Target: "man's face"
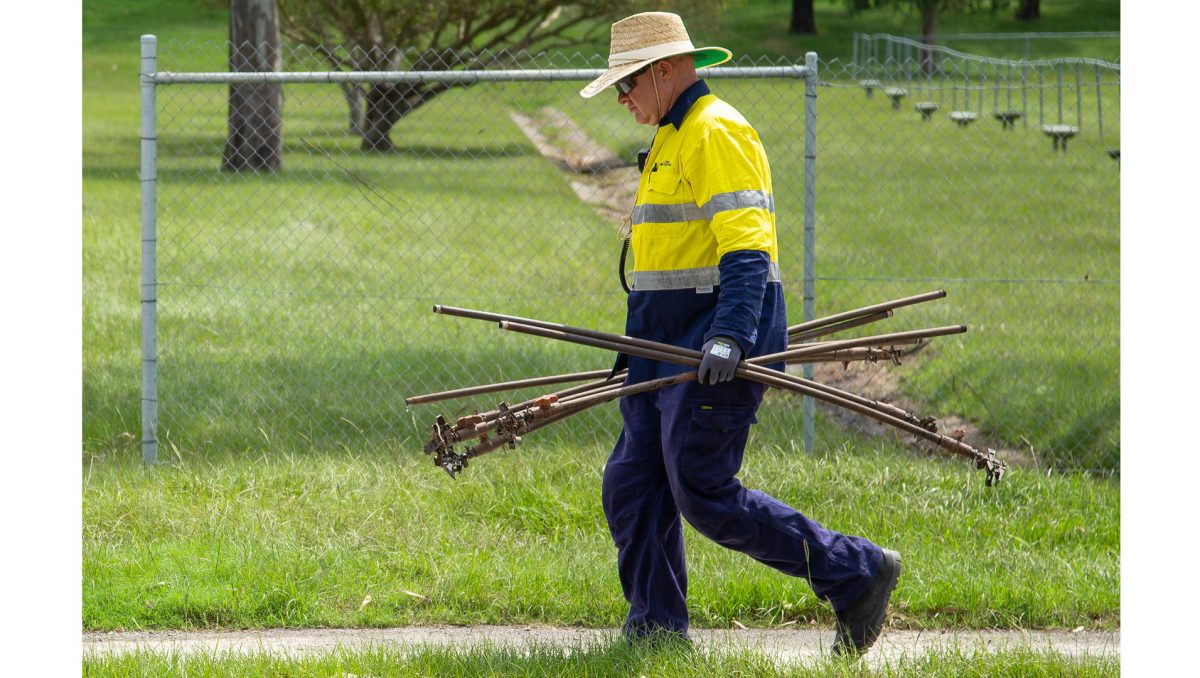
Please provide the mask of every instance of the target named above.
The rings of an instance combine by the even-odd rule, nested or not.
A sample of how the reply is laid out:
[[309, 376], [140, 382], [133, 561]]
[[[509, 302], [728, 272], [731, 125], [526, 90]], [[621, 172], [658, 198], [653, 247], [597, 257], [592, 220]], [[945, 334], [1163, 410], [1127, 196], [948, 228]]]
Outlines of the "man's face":
[[622, 80], [620, 84], [624, 84], [632, 87], [628, 93], [622, 92], [620, 85], [616, 87], [618, 103], [624, 104], [634, 116], [637, 123], [645, 125], [657, 125], [660, 119], [658, 108], [658, 97], [655, 90], [657, 84], [655, 76], [651, 72], [656, 64], [650, 66]]

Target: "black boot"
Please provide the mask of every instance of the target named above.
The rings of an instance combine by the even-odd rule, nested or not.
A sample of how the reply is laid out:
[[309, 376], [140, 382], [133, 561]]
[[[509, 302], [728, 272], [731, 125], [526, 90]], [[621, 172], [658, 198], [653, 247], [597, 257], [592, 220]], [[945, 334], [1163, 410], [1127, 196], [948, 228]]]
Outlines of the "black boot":
[[836, 656], [846, 655], [852, 657], [861, 655], [874, 643], [880, 634], [884, 623], [891, 594], [896, 586], [901, 568], [901, 555], [897, 552], [882, 548], [882, 557], [875, 575], [867, 590], [852, 604], [844, 610], [835, 612], [838, 620], [832, 653]]

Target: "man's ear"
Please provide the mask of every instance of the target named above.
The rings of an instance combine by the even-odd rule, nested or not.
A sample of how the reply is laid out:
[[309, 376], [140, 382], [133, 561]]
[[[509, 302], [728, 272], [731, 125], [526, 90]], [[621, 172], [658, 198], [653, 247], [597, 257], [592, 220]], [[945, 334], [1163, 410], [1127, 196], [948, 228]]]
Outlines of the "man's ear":
[[659, 69], [659, 73], [660, 79], [668, 80], [675, 70], [675, 65], [671, 59], [664, 59], [656, 63], [654, 67]]

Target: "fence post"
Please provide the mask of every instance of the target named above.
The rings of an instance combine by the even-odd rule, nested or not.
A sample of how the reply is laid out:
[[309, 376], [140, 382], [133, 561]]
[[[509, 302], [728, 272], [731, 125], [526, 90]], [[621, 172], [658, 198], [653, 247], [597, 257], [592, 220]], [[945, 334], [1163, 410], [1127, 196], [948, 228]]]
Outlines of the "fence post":
[[1057, 116], [1056, 124], [1060, 125], [1063, 124], [1063, 66], [1061, 62], [1057, 62], [1056, 67]]
[[1083, 97], [1082, 93], [1081, 72], [1081, 63], [1076, 60], [1075, 67], [1075, 84], [1077, 104], [1077, 125], [1081, 131], [1084, 130], [1082, 112], [1082, 103]]
[[1043, 68], [1039, 66], [1037, 69], [1038, 78], [1039, 108], [1039, 126], [1044, 125], [1044, 92], [1045, 86]]
[[860, 71], [860, 55], [859, 51], [860, 47], [860, 33], [853, 32], [852, 51], [853, 77], [856, 82], [861, 78]]
[[[999, 74], [999, 62], [993, 62], [993, 80], [992, 84], [993, 94], [993, 113], [999, 110], [999, 85], [1000, 81]], [[981, 102], [980, 111], [982, 116], [983, 111], [982, 100], [982, 94], [981, 97]]]
[[1006, 77], [1006, 111], [1013, 111], [1012, 97], [1013, 79], [1013, 65], [1010, 61], [1008, 65]]
[[964, 105], [962, 110], [967, 111], [971, 111], [970, 96], [971, 83], [970, 76], [970, 59], [964, 59]]
[[156, 36], [143, 34], [141, 41], [140, 79], [141, 93], [141, 161], [140, 170], [141, 192], [141, 296], [142, 366], [142, 458], [147, 465], [157, 462], [157, 399], [156, 282], [156, 91], [153, 76], [156, 72]]
[[1021, 68], [1021, 101], [1022, 123], [1023, 127], [1028, 128], [1029, 121], [1028, 106], [1028, 66], [1022, 63]]
[[[807, 322], [815, 319], [815, 203], [816, 107], [818, 76], [818, 58], [816, 52], [808, 52], [805, 56], [807, 74], [805, 82], [805, 172], [804, 185], [805, 195], [804, 240], [803, 319]], [[815, 453], [815, 400], [806, 396], [803, 402], [803, 439], [805, 452]], [[806, 379], [813, 379], [814, 369], [812, 363], [806, 363], [803, 368], [803, 374]]]
[[951, 89], [952, 95], [951, 106], [951, 110], [961, 110], [958, 108], [957, 91], [958, 87], [957, 86], [959, 75], [958, 62], [954, 60], [953, 76], [951, 82]]

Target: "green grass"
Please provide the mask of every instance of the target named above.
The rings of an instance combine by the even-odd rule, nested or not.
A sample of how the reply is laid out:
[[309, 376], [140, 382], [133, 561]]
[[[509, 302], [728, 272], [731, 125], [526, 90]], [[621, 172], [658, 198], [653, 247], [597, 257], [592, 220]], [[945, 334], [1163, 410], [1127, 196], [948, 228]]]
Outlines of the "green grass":
[[[301, 454], [270, 447], [260, 455], [185, 455], [167, 467], [144, 468], [135, 452], [87, 459], [83, 474], [83, 625], [86, 630], [248, 627], [344, 627], [442, 623], [467, 624], [532, 623], [610, 627], [620, 625], [625, 611], [598, 494], [606, 446], [535, 444], [475, 461], [455, 482], [413, 451], [414, 441], [402, 440], [382, 449], [355, 445], [346, 450]], [[836, 530], [868, 537], [905, 554], [905, 574], [893, 599], [895, 624], [911, 628], [1113, 628], [1119, 625], [1119, 487], [1115, 479], [1014, 470], [999, 488], [984, 488], [982, 475], [967, 463], [920, 456], [892, 449], [851, 448], [821, 458], [762, 447], [755, 438], [741, 478]], [[755, 627], [799, 621], [832, 625], [832, 613], [805, 584], [700, 538], [688, 528], [691, 610], [696, 627], [728, 628], [734, 619]]]
[[[263, 428], [273, 440], [297, 433], [295, 416], [336, 439], [356, 428], [378, 432], [405, 425], [395, 404], [404, 395], [517, 376], [600, 367], [608, 358], [582, 349], [533, 345], [482, 326], [428, 315], [432, 302], [481, 307], [620, 331], [620, 298], [612, 293], [611, 263], [587, 261], [587, 253], [615, 250], [609, 226], [572, 198], [561, 176], [522, 145], [515, 129], [488, 122], [505, 117], [506, 96], [489, 97], [448, 131], [437, 126], [444, 111], [462, 111], [455, 93], [418, 112], [398, 137], [415, 145], [405, 159], [356, 156], [350, 139], [336, 138], [302, 117], [294, 120], [288, 171], [274, 177], [215, 177], [211, 167], [220, 146], [220, 97], [209, 88], [208, 107], [188, 107], [188, 123], [205, 122], [206, 133], [164, 130], [160, 168], [161, 396], [164, 431], [184, 443], [246, 448]], [[951, 290], [950, 300], [903, 312], [888, 329], [966, 322], [974, 332], [929, 360], [902, 369], [918, 399], [937, 414], [961, 413], [981, 423], [997, 443], [1022, 448], [1026, 439], [1046, 458], [1087, 467], [1114, 467], [1119, 457], [1117, 405], [1118, 250], [1112, 218], [1117, 212], [1117, 180], [1109, 159], [1096, 163], [1097, 140], [1081, 139], [1058, 167], [1045, 167], [1045, 140], [1029, 134], [1014, 148], [996, 127], [977, 126], [968, 146], [955, 145], [953, 125], [929, 126], [870, 104], [857, 89], [829, 88], [819, 100], [826, 116], [877, 126], [880, 132], [863, 139], [856, 125], [823, 127], [819, 178], [819, 314], [940, 287]], [[91, 369], [85, 373], [85, 437], [96, 447], [135, 429], [137, 371], [136, 240], [118, 230], [134, 206], [119, 196], [128, 181], [101, 175], [89, 179], [85, 210], [85, 333]], [[479, 126], [494, 131], [453, 157], [415, 144], [441, 148]], [[779, 83], [752, 92], [744, 83], [721, 83], [732, 100], [779, 96]], [[795, 185], [801, 158], [781, 153], [775, 163], [781, 186]], [[788, 118], [763, 114], [766, 141], [781, 148]], [[779, 237], [784, 252], [800, 252], [802, 235], [792, 218]], [[611, 129], [611, 120], [573, 103], [571, 112], [594, 129]], [[802, 214], [801, 196], [785, 189], [778, 199], [780, 214]], [[289, 101], [331, 101], [330, 94], [299, 89]], [[532, 215], [542, 228], [517, 235], [497, 225], [527, 223]], [[386, 192], [380, 197], [346, 177], [346, 167]], [[452, 243], [485, 241], [481, 256], [455, 251]], [[1061, 204], [1079, 185], [1096, 187], [1086, 200]], [[311, 143], [338, 153], [337, 165], [307, 150]], [[863, 176], [863, 157], [880, 158], [876, 176]], [[1055, 240], [1045, 238], [1044, 214], [1056, 214]], [[788, 287], [794, 319], [801, 306], [798, 283]], [[915, 143], [934, 149], [916, 158], [907, 150]], [[367, 404], [352, 383], [376, 390]], [[521, 193], [510, 195], [510, 177], [520, 177]], [[1011, 284], [1009, 280], [1063, 280], [1059, 283]], [[794, 284], [799, 274], [795, 262], [784, 270]], [[882, 158], [909, 158], [893, 167]], [[264, 191], [278, 203], [263, 205]]]
[[[897, 312], [895, 319], [872, 327], [872, 332], [966, 323], [971, 331], [961, 338], [934, 341], [931, 351], [897, 371], [907, 395], [936, 415], [961, 414], [981, 424], [992, 445], [1029, 450], [1052, 463], [1087, 468], [1119, 467], [1119, 172], [1105, 150], [1119, 143], [1119, 93], [1111, 84], [1099, 88], [1104, 135], [1094, 105], [1096, 90], [1088, 89], [1081, 112], [1074, 97], [1064, 102], [1064, 118], [1073, 123], [1082, 114], [1082, 131], [1066, 154], [1053, 155], [1049, 140], [1039, 132], [1038, 96], [1026, 91], [1026, 123], [1008, 132], [989, 117], [995, 98], [1003, 108], [1008, 93], [974, 92], [971, 99], [982, 120], [961, 130], [945, 117], [954, 103], [952, 90], [917, 90], [929, 83], [909, 83], [910, 100], [942, 99], [943, 111], [927, 124], [908, 105], [896, 112], [882, 95], [868, 99], [846, 71], [834, 71], [818, 93], [816, 268], [818, 316], [941, 287], [949, 291], [948, 299]], [[753, 114], [772, 158], [784, 275], [793, 318], [801, 308], [798, 253], [802, 251], [803, 162], [792, 133], [801, 123], [797, 110], [773, 105], [798, 85], [723, 80], [714, 84], [722, 96]], [[594, 136], [630, 155], [643, 139], [612, 123], [608, 109], [566, 101], [561, 106]], [[1057, 120], [1057, 103], [1047, 98], [1039, 116], [1049, 123]], [[789, 433], [781, 428], [776, 441], [785, 445]]]
[[1091, 657], [1076, 658], [1064, 655], [1023, 650], [990, 651], [966, 649], [896, 660], [874, 669], [828, 658], [777, 663], [754, 651], [698, 652], [676, 649], [657, 650], [631, 647], [618, 643], [597, 643], [575, 647], [533, 646], [526, 649], [479, 647], [462, 650], [422, 646], [411, 651], [382, 647], [359, 650], [344, 650], [299, 658], [265, 654], [203, 653], [186, 655], [140, 651], [117, 656], [88, 655], [83, 662], [83, 676], [207, 675], [262, 675], [311, 676], [352, 675], [459, 676], [549, 676], [576, 677], [653, 675], [703, 678], [710, 676], [832, 676], [836, 677], [885, 676], [1030, 676], [1119, 676], [1120, 659]]
[[[600, 140], [628, 157], [647, 137], [609, 106], [578, 100], [572, 83], [528, 88], [513, 84], [445, 95], [406, 119], [395, 133], [398, 154], [363, 157], [342, 129], [343, 104], [333, 89], [301, 85], [287, 91], [286, 170], [275, 176], [225, 176], [215, 171], [224, 137], [225, 89], [220, 86], [170, 86], [160, 90], [160, 416], [166, 441], [196, 449], [248, 449], [268, 440], [300, 446], [336, 444], [363, 430], [381, 440], [414, 435], [424, 427], [395, 404], [405, 395], [519, 376], [602, 367], [609, 359], [593, 351], [541, 344], [428, 314], [431, 303], [466, 305], [620, 331], [623, 304], [611, 278], [616, 249], [610, 225], [573, 197], [561, 174], [538, 157], [507, 118], [509, 112], [556, 104]], [[1107, 121], [1102, 137], [1088, 100], [1082, 134], [1067, 155], [1053, 156], [1036, 126], [1037, 101], [1027, 100], [1027, 128], [1005, 133], [989, 119], [961, 131], [943, 117], [923, 124], [911, 110], [891, 111], [880, 95], [868, 100], [843, 71], [829, 70], [819, 97], [817, 312], [825, 313], [940, 287], [951, 291], [949, 300], [903, 312], [887, 329], [965, 322], [972, 333], [901, 369], [904, 393], [937, 416], [962, 415], [981, 424], [992, 445], [1028, 449], [1050, 463], [1087, 468], [1116, 468], [1119, 463], [1119, 242], [1119, 175], [1104, 149], [1119, 143], [1118, 91], [1105, 87], [1100, 95]], [[138, 430], [137, 35], [157, 32], [163, 69], [221, 69], [224, 52], [212, 48], [227, 30], [220, 14], [204, 4], [133, 4], [109, 11], [98, 2], [85, 12], [84, 109], [84, 439], [91, 451], [123, 446]], [[794, 131], [800, 127], [795, 83], [723, 81], [714, 86], [753, 117], [772, 153], [788, 299], [794, 321], [799, 318], [803, 157]], [[782, 4], [748, 3], [726, 14], [731, 39], [746, 34], [751, 16]], [[1096, 30], [1105, 13], [1084, 13], [1077, 3], [1046, 3], [1047, 18], [1062, 13]], [[952, 93], [911, 83], [912, 97], [935, 97], [950, 109]], [[832, 19], [841, 9], [825, 6], [829, 37], [847, 35]], [[598, 421], [586, 418], [574, 430], [595, 435]], [[795, 434], [783, 427], [771, 442], [787, 446]], [[852, 19], [867, 28], [883, 14], [869, 12]], [[1037, 118], [1058, 119], [1046, 100]]]
[[[225, 88], [173, 86], [160, 90], [161, 456], [171, 464], [147, 469], [139, 463], [138, 35], [158, 34], [164, 68], [221, 69], [226, 18], [206, 3], [95, 2], [84, 8], [83, 345], [83, 626], [87, 629], [187, 628], [541, 622], [613, 627], [623, 614], [611, 547], [598, 502], [600, 468], [617, 423], [612, 406], [535, 436], [516, 454], [478, 461], [454, 484], [418, 453], [432, 415], [494, 406], [495, 399], [405, 410], [399, 397], [472, 383], [607, 366], [605, 354], [500, 333], [488, 324], [432, 316], [430, 302], [479, 307], [619, 331], [622, 315], [611, 226], [575, 201], [561, 175], [536, 156], [506, 117], [552, 103], [625, 157], [648, 137], [604, 103], [579, 101], [574, 84], [450, 93], [403, 121], [396, 155], [363, 157], [344, 133], [338, 92], [302, 86], [287, 91], [287, 169], [275, 177], [219, 175]], [[901, 367], [902, 387], [939, 415], [968, 415], [999, 443], [1032, 448], [1044, 464], [1119, 467], [1118, 170], [1102, 153], [1118, 137], [1116, 95], [1105, 91], [1106, 135], [1093, 134], [1091, 119], [1067, 155], [1053, 156], [1036, 128], [1003, 133], [988, 118], [962, 131], [941, 116], [931, 123], [831, 79], [819, 94], [818, 313], [946, 286], [949, 299], [899, 313], [887, 330], [965, 322], [972, 330]], [[1119, 486], [1111, 476], [1017, 470], [993, 491], [963, 462], [923, 459], [817, 422], [824, 457], [797, 454], [797, 403], [774, 395], [761, 413], [744, 479], [837, 528], [904, 551], [907, 572], [897, 595], [897, 624], [913, 627], [1119, 627]], [[807, 587], [688, 533], [693, 616], [700, 627], [833, 620]], [[785, 153], [801, 128], [797, 111], [777, 102], [799, 99], [798, 84], [722, 81], [713, 87], [753, 117], [771, 151], [793, 322], [800, 315], [801, 153]], [[736, 50], [848, 52], [848, 18], [819, 3], [823, 43], [756, 33], [770, 8], [786, 26], [786, 3], [750, 3], [726, 15], [728, 32], [707, 40]], [[1114, 12], [1090, 11], [1091, 3], [1047, 1], [1045, 30], [1106, 30]], [[1061, 660], [1024, 657], [996, 672], [1066, 673]], [[969, 661], [953, 657], [909, 672], [958, 674]], [[853, 29], [876, 33], [900, 16], [869, 13]], [[1007, 30], [965, 17], [944, 22], [944, 30]], [[1005, 280], [1030, 278], [1058, 281], [1021, 286]], [[313, 145], [330, 152], [342, 168], [311, 151]], [[346, 169], [368, 180], [376, 193], [353, 181]], [[96, 660], [87, 670], [123, 670]]]
[[[716, 44], [729, 48], [737, 55], [784, 55], [800, 60], [807, 51], [815, 51], [825, 60], [850, 61], [853, 53], [853, 34], [918, 35], [921, 31], [919, 15], [914, 11], [898, 11], [886, 8], [852, 13], [844, 0], [816, 0], [814, 5], [818, 35], [791, 34], [787, 30], [791, 14], [791, 3], [785, 0], [744, 0], [725, 12], [717, 26], [690, 31], [697, 43]], [[1013, 11], [942, 15], [938, 29], [940, 35], [990, 33], [1065, 32], [1108, 32], [1120, 30], [1120, 3], [1111, 1], [1073, 0], [1046, 0], [1042, 3], [1042, 20], [1035, 22], [1019, 22], [1012, 18]], [[1081, 56], [1118, 60], [1120, 52], [1119, 40], [1107, 38], [1067, 38], [1025, 41], [1021, 40], [955, 40], [945, 37], [940, 44], [967, 53], [1007, 58], [1026, 58], [1030, 59]]]

